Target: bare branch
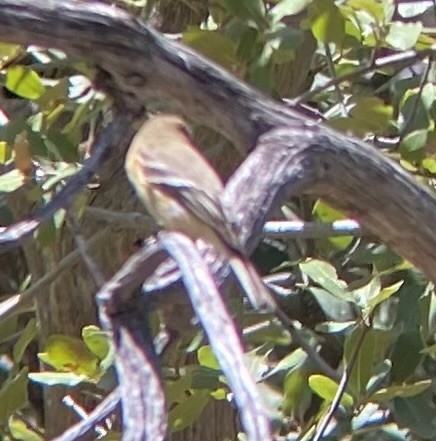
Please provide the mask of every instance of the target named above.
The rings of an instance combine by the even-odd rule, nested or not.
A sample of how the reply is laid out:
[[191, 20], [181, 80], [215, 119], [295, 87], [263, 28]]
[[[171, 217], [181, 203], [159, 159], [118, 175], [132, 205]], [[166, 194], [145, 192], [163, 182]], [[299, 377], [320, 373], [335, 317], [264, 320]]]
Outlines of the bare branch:
[[185, 236], [179, 233], [161, 232], [159, 236], [163, 244], [180, 268], [185, 285], [194, 310], [199, 318], [208, 337], [211, 346], [229, 383], [234, 395], [248, 439], [252, 441], [267, 441], [272, 439], [268, 418], [257, 386], [245, 363], [242, 344], [234, 324], [207, 266], [192, 241]]
[[[66, 270], [70, 268], [75, 264], [80, 261], [81, 254], [78, 250], [74, 250], [63, 258], [56, 267], [32, 284], [28, 289], [21, 293], [14, 295], [8, 299], [0, 303], [0, 321], [14, 312], [19, 312], [23, 305], [30, 303], [35, 298], [37, 294], [44, 295], [51, 293], [49, 289], [41, 289], [48, 286], [52, 283]], [[100, 231], [90, 238], [88, 240], [88, 245], [92, 245], [101, 240], [105, 233], [104, 231]]]
[[120, 393], [118, 387], [108, 395], [92, 412], [85, 416], [85, 418], [67, 430], [61, 435], [53, 439], [52, 441], [73, 441], [83, 436], [92, 429], [103, 419], [112, 413], [116, 408], [120, 400]]
[[106, 283], [97, 295], [100, 317], [103, 327], [112, 332], [116, 353], [116, 362], [123, 413], [124, 437], [130, 441], [154, 440], [158, 441], [166, 439], [167, 426], [165, 398], [152, 339], [148, 329], [148, 319], [149, 303], [146, 297], [138, 295], [137, 288], [149, 270], [153, 272], [164, 254], [158, 243], [150, 240], [147, 246], [136, 253], [110, 281]]

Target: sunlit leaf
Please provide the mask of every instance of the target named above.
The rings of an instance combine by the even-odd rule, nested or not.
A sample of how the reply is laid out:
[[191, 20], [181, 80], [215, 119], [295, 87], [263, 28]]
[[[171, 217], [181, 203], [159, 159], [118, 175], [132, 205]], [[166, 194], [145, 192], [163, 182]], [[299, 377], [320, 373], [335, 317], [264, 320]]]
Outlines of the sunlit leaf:
[[397, 22], [393, 22], [389, 27], [389, 31], [385, 39], [387, 43], [391, 45], [394, 49], [401, 50], [406, 50], [410, 49], [414, 47], [422, 30], [423, 27], [421, 22], [411, 23]]
[[[318, 200], [315, 204], [313, 209], [313, 213], [319, 221], [330, 223], [339, 220], [345, 219], [346, 217], [343, 213], [320, 200]], [[332, 237], [328, 239], [331, 244], [339, 249], [344, 249], [349, 246], [353, 239], [351, 236], [343, 236], [341, 237]]]
[[36, 72], [28, 68], [21, 66], [12, 66], [7, 70], [5, 87], [12, 92], [23, 98], [32, 99], [39, 99], [45, 91], [45, 89], [39, 76]]
[[[311, 375], [308, 380], [308, 383], [312, 390], [319, 396], [328, 402], [332, 402], [334, 399], [338, 389], [338, 384], [329, 378], [322, 375], [316, 374], [318, 375]], [[345, 392], [344, 392], [341, 398], [340, 403], [344, 406], [348, 407], [352, 407], [354, 402], [352, 396]]]
[[209, 368], [214, 369], [220, 370], [220, 366], [210, 346], [206, 345], [208, 346], [203, 346], [198, 349], [197, 353], [197, 357], [200, 364]]
[[335, 269], [332, 265], [324, 261], [313, 259], [309, 259], [304, 262], [300, 263], [300, 270], [304, 273], [317, 284], [336, 297], [345, 301], [353, 301], [354, 299], [351, 293], [347, 289], [345, 282], [341, 280], [339, 280]]
[[278, 373], [289, 372], [302, 365], [307, 359], [307, 354], [301, 349], [299, 348], [294, 351], [280, 360], [278, 364], [262, 378], [264, 379], [268, 378]]
[[19, 170], [15, 169], [0, 175], [0, 192], [10, 193], [16, 190], [21, 187], [24, 183], [25, 179]]
[[339, 9], [335, 4], [333, 0], [314, 0], [310, 5], [308, 9], [312, 33], [317, 40], [323, 43], [336, 43], [337, 45], [341, 45], [343, 41], [345, 33], [345, 21]]
[[91, 351], [94, 354], [100, 359], [104, 359], [107, 355], [110, 349], [110, 343], [109, 336], [108, 332], [102, 330], [98, 327], [94, 325], [86, 326], [82, 329], [82, 337], [85, 344]]
[[28, 427], [30, 426], [17, 418], [13, 418], [9, 420], [8, 429], [11, 434], [15, 440], [28, 441], [43, 441], [44, 438]]
[[35, 382], [43, 384], [47, 386], [63, 385], [72, 387], [84, 382], [89, 382], [89, 378], [84, 375], [78, 375], [71, 372], [39, 372], [37, 373], [31, 373], [28, 375], [29, 379]]
[[43, 351], [37, 355], [43, 362], [52, 366], [59, 371], [65, 371], [73, 373], [77, 375], [84, 375], [92, 378], [97, 372], [98, 359], [86, 346], [82, 340], [72, 337], [64, 335], [51, 335], [48, 339]]

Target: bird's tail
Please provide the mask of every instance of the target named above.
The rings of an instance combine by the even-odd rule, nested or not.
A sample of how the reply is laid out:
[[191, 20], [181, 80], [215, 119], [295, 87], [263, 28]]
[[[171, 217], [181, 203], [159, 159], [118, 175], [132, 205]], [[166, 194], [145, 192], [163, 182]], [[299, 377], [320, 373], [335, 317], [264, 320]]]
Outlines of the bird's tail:
[[277, 310], [277, 306], [273, 297], [267, 287], [263, 282], [260, 276], [251, 262], [243, 257], [238, 255], [234, 255], [230, 257], [230, 265], [240, 284], [247, 296], [252, 306], [258, 310], [268, 312], [273, 312]]

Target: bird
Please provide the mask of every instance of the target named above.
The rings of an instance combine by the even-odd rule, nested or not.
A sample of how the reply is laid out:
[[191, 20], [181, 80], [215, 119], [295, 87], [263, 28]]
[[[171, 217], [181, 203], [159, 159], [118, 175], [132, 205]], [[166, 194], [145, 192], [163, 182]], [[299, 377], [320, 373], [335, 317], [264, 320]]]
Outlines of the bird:
[[125, 168], [127, 177], [149, 213], [162, 228], [169, 231], [176, 231], [184, 234], [195, 242], [200, 241], [209, 246], [221, 257], [226, 259], [253, 307], [258, 310], [273, 312], [277, 307], [269, 290], [263, 282], [253, 265], [245, 254], [234, 231], [224, 212], [220, 199], [224, 189], [223, 182], [212, 166], [202, 154], [189, 132], [186, 122], [176, 114], [156, 114], [145, 121], [133, 138], [125, 158]]

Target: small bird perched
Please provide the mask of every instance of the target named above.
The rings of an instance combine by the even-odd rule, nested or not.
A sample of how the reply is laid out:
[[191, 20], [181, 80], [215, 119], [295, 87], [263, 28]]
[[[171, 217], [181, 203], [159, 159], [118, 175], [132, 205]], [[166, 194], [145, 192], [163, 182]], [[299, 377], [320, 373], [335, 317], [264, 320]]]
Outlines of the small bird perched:
[[220, 197], [224, 190], [223, 183], [213, 168], [202, 155], [188, 133], [185, 122], [176, 115], [160, 114], [147, 120], [134, 137], [126, 156], [125, 167], [128, 178], [149, 212], [163, 228], [183, 233], [195, 241], [200, 240], [213, 247], [218, 254], [228, 260], [234, 272], [251, 303], [256, 309], [274, 311], [276, 305], [269, 291], [260, 278], [251, 262], [244, 256], [237, 239], [222, 209]]

